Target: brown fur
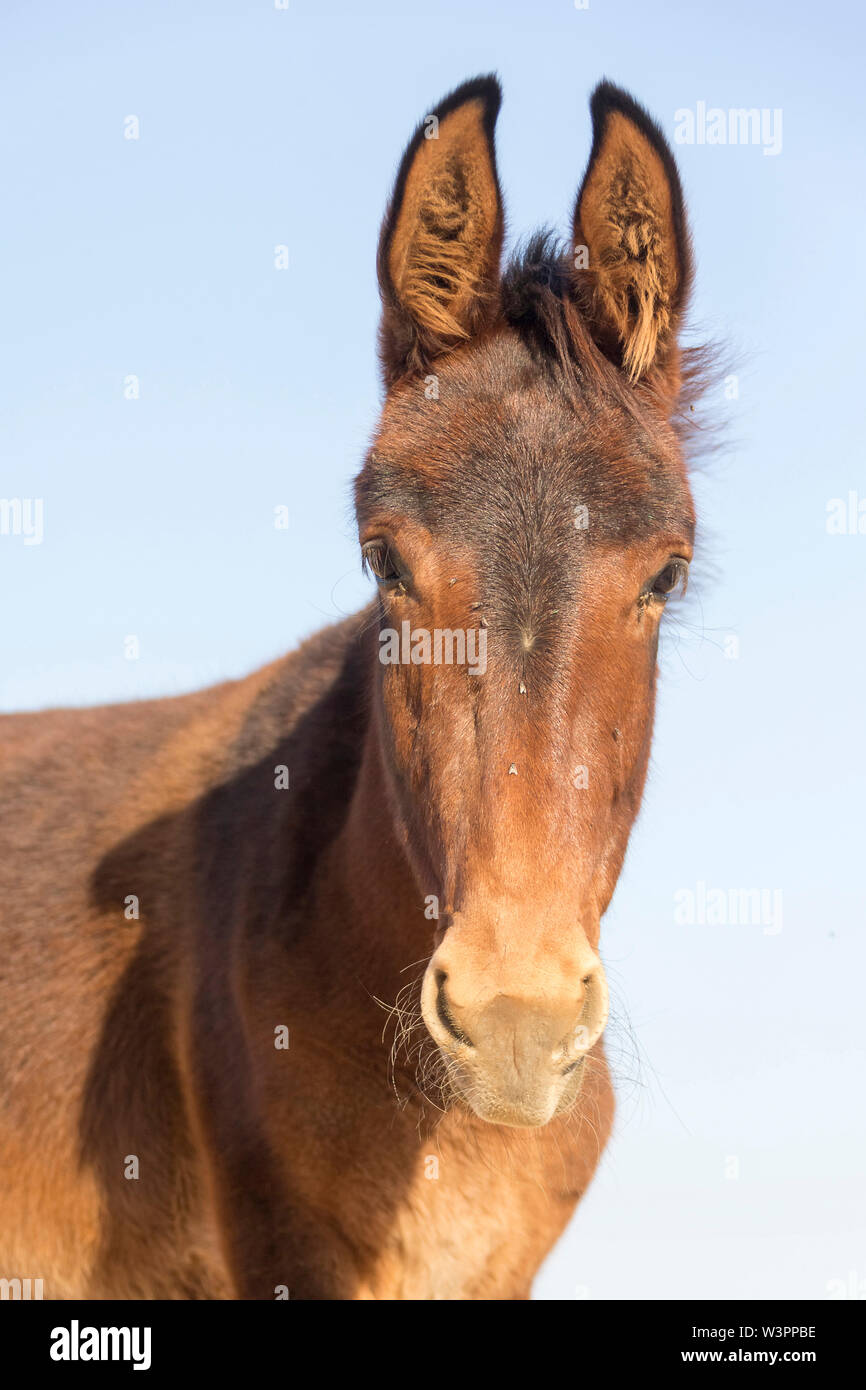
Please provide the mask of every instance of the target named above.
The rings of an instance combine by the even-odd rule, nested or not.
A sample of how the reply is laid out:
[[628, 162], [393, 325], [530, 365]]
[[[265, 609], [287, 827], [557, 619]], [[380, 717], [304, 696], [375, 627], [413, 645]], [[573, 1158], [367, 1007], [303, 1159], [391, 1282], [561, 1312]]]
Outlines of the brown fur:
[[381, 333], [386, 382], [408, 366], [415, 370], [479, 331], [493, 311], [503, 232], [501, 202], [491, 134], [500, 102], [499, 90], [481, 82], [467, 85], [442, 103], [436, 113], [438, 130], [427, 121], [419, 124], [401, 163], [380, 242], [379, 274], [383, 305]]
[[[272, 1298], [284, 1285], [293, 1299], [527, 1298], [534, 1275], [588, 1185], [610, 1130], [614, 1102], [601, 1042], [607, 999], [598, 937], [641, 797], [650, 749], [660, 602], [649, 585], [673, 556], [690, 557], [694, 517], [676, 430], [670, 425], [682, 379], [666, 318], [620, 363], [618, 299], [592, 296], [542, 243], [498, 281], [502, 217], [491, 134], [500, 93], [492, 79], [477, 79], [441, 104], [439, 149], [410, 143], [379, 247], [387, 402], [356, 488], [360, 542], [382, 541], [403, 567], [370, 607], [247, 679], [181, 698], [99, 709], [10, 716], [0, 723], [0, 1173], [0, 1277], [44, 1278], [46, 1297]], [[484, 628], [491, 655], [483, 678], [458, 665], [381, 665], [378, 629], [408, 621], [422, 628]], [[621, 124], [649, 119], [609, 87], [590, 171], [613, 223], [620, 156], [609, 158], [604, 129], [628, 146], [660, 210], [659, 171], [673, 167]], [[680, 242], [657, 246], [661, 281], [685, 256]], [[649, 242], [677, 240], [685, 229], [662, 215]], [[471, 189], [462, 218], [448, 214], [449, 189]], [[439, 399], [427, 399], [417, 373], [434, 368]], [[575, 506], [589, 506], [589, 529], [574, 527]], [[666, 289], [668, 312], [679, 313], [680, 289]], [[577, 764], [589, 766], [589, 786], [575, 789]], [[289, 1028], [289, 1050], [274, 1047], [280, 1027]]]
[[652, 367], [667, 363], [691, 279], [691, 260], [678, 175], [660, 130], [634, 102], [616, 100], [616, 90], [603, 83], [593, 96], [594, 145], [575, 211], [574, 242], [588, 247], [590, 268], [577, 274], [589, 299], [589, 317], [608, 346], [616, 345], [623, 368], [632, 382], [645, 377]]

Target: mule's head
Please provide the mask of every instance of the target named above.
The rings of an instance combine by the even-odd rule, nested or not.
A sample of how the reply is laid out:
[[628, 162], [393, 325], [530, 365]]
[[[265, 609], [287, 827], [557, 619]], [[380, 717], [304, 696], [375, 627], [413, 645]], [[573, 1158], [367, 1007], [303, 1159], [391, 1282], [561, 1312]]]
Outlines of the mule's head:
[[593, 96], [594, 142], [575, 210], [572, 244], [562, 254], [541, 237], [501, 276], [502, 211], [492, 142], [500, 88], [488, 77], [459, 88], [419, 127], [405, 154], [381, 237], [379, 271], [384, 310], [380, 340], [387, 393], [381, 421], [356, 487], [361, 546], [379, 585], [380, 625], [375, 719], [393, 820], [425, 901], [438, 907], [432, 954], [420, 994], [424, 1022], [446, 1061], [452, 1088], [485, 1120], [520, 1126], [541, 1125], [570, 1105], [607, 1019], [607, 988], [598, 950], [600, 920], [611, 898], [640, 800], [649, 756], [659, 627], [667, 598], [684, 584], [692, 549], [694, 510], [674, 427], [681, 373], [675, 336], [689, 281], [689, 256], [678, 177], [661, 132], [628, 96], [605, 83]]

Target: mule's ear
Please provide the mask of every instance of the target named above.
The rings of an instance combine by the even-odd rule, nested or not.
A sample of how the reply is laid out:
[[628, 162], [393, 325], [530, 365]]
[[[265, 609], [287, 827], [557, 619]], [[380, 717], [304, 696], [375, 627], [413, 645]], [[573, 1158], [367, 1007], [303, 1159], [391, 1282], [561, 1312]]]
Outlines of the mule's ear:
[[[592, 150], [577, 201], [574, 218], [575, 272], [593, 333], [600, 347], [635, 381], [673, 366], [676, 333], [688, 294], [691, 277], [691, 257], [681, 186], [672, 153], [658, 125], [627, 93], [605, 81], [595, 89], [590, 103], [593, 126]], [[581, 246], [586, 248], [588, 265], [582, 265]]]
[[476, 333], [495, 311], [504, 220], [492, 138], [502, 93], [495, 76], [476, 78], [454, 91], [418, 126], [404, 154], [381, 233], [378, 256], [378, 273], [383, 306], [380, 346], [386, 385], [408, 370], [422, 370], [433, 358]]

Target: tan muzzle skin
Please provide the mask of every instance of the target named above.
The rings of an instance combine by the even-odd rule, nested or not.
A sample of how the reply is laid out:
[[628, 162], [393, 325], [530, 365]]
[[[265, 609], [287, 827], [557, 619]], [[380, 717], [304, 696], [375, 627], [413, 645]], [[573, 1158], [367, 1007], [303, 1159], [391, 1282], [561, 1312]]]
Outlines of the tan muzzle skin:
[[422, 984], [421, 1003], [424, 1022], [445, 1060], [452, 1091], [484, 1121], [516, 1127], [539, 1127], [570, 1108], [580, 1090], [587, 1056], [600, 1037], [608, 1019], [608, 991], [604, 968], [581, 928], [572, 928], [568, 944], [538, 941], [534, 949], [526, 950], [526, 933], [509, 932], [510, 949], [495, 949], [502, 932], [480, 932], [457, 914], [430, 961]]

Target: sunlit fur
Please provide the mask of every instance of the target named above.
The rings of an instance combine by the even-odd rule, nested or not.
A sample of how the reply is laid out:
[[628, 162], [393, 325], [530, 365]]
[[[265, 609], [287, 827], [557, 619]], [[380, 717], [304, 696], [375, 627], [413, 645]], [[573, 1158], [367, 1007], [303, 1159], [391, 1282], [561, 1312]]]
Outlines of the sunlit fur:
[[[403, 158], [379, 244], [384, 405], [355, 488], [359, 536], [406, 567], [367, 607], [249, 677], [184, 697], [103, 708], [10, 716], [0, 722], [0, 1277], [42, 1278], [46, 1298], [522, 1299], [591, 1180], [611, 1129], [614, 1099], [603, 1046], [608, 1001], [599, 935], [639, 805], [649, 756], [663, 599], [653, 585], [673, 557], [689, 561], [695, 524], [683, 449], [695, 368], [676, 343], [691, 264], [678, 178], [660, 131], [627, 95], [604, 83], [593, 97], [594, 144], [572, 223], [591, 251], [588, 269], [548, 236], [536, 237], [499, 273], [504, 220], [492, 137], [501, 94], [494, 78], [476, 78], [437, 106], [439, 141], [426, 143], [422, 121]], [[456, 665], [382, 665], [379, 629], [406, 621], [428, 629], [485, 628], [489, 659], [483, 676]], [[615, 1033], [612, 1048], [623, 1079], [633, 1070], [631, 1040]]]

